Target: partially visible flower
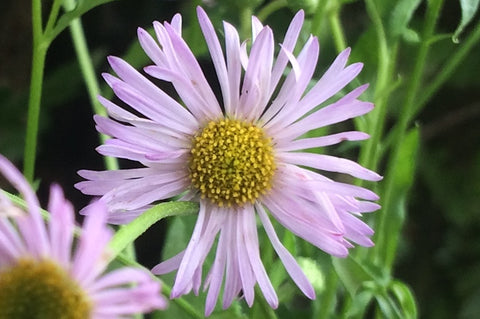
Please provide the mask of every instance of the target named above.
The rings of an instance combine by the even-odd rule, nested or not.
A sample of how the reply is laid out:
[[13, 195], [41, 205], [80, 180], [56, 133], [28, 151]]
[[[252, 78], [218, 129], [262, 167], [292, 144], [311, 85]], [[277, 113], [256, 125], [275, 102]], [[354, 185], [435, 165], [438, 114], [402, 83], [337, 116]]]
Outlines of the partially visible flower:
[[[200, 207], [197, 222], [186, 250], [155, 267], [153, 273], [162, 274], [178, 269], [171, 297], [178, 297], [191, 291], [198, 293], [202, 281], [203, 263], [218, 235], [215, 260], [205, 281], [208, 290], [205, 313], [209, 315], [213, 311], [223, 284], [223, 308], [229, 307], [235, 297], [242, 293], [248, 305], [252, 305], [254, 298], [254, 286], [258, 283], [268, 303], [274, 308], [278, 306], [278, 299], [260, 257], [256, 220], [258, 216], [274, 248], [290, 276], [307, 297], [315, 298], [314, 289], [291, 254], [281, 243], [270, 220], [270, 214], [283, 226], [333, 256], [346, 257], [353, 242], [363, 246], [371, 246], [373, 230], [358, 218], [363, 213], [378, 210], [377, 195], [367, 189], [335, 181], [321, 174], [317, 170], [348, 174], [358, 178], [375, 181], [382, 179], [379, 175], [349, 160], [303, 150], [333, 145], [345, 140], [362, 140], [369, 137], [365, 133], [352, 131], [311, 138], [304, 137], [306, 132], [368, 113], [374, 104], [357, 99], [368, 86], [363, 85], [324, 107], [317, 107], [334, 96], [356, 77], [362, 68], [361, 62], [346, 66], [350, 50], [343, 51], [313, 87], [306, 91], [316, 68], [320, 43], [311, 35], [296, 58], [293, 53], [304, 19], [303, 10], [296, 14], [289, 27], [278, 56], [274, 58], [274, 39], [272, 30], [253, 16], [251, 49], [248, 53], [246, 43], [240, 44], [238, 33], [232, 25], [224, 22], [225, 54], [209, 19], [203, 9], [198, 8], [197, 15], [219, 80], [223, 103], [216, 98], [195, 57], [181, 36], [181, 16], [176, 14], [170, 23], [153, 23], [157, 41], [143, 29], [138, 29], [140, 44], [155, 64], [145, 68], [145, 73], [172, 84], [184, 104], [180, 104], [124, 61], [115, 57], [109, 57], [110, 64], [117, 75], [104, 74], [104, 78], [119, 98], [135, 110], [135, 114], [101, 97], [100, 101], [106, 108], [111, 118], [95, 117], [98, 131], [113, 137], [97, 149], [101, 154], [141, 162], [142, 168], [103, 172], [79, 171], [80, 175], [88, 180], [75, 185], [85, 194], [101, 196], [108, 206], [110, 223], [125, 223], [139, 215], [156, 202], [180, 195], [182, 200], [199, 201]], [[288, 63], [292, 66], [291, 71], [285, 70]]]
[[27, 204], [26, 211], [16, 206], [0, 191], [0, 318], [13, 318], [17, 319], [46, 318], [74, 319], [128, 318], [135, 314], [166, 308], [166, 300], [160, 293], [160, 284], [152, 278], [148, 272], [132, 267], [120, 268], [104, 274], [107, 264], [106, 246], [113, 233], [106, 226], [106, 206], [100, 202], [94, 203], [89, 208], [93, 213], [86, 218], [77, 243], [74, 238], [74, 212], [71, 204], [64, 199], [62, 189], [52, 185], [49, 205], [50, 219], [46, 225], [42, 218], [38, 201], [32, 190], [23, 177], [7, 159], [0, 155], [0, 171], [22, 194]]

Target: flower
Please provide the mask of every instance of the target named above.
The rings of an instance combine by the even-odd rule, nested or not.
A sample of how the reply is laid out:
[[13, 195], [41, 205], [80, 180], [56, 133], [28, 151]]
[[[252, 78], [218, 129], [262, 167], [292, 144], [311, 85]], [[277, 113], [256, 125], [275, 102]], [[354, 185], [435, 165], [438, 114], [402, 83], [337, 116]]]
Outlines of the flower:
[[104, 274], [108, 264], [106, 246], [113, 234], [105, 224], [107, 212], [104, 204], [97, 202], [90, 206], [91, 213], [85, 220], [78, 242], [74, 240], [74, 214], [72, 206], [63, 196], [60, 186], [52, 186], [49, 205], [50, 219], [47, 226], [42, 218], [37, 198], [24, 178], [8, 160], [0, 155], [0, 172], [24, 195], [28, 212], [16, 206], [0, 191], [0, 318], [62, 318], [66, 319], [105, 318], [125, 318], [137, 313], [166, 308], [166, 300], [160, 293], [160, 284], [146, 271], [131, 267], [120, 268]]
[[[227, 308], [241, 291], [249, 307], [254, 301], [254, 287], [257, 283], [271, 307], [278, 307], [278, 299], [260, 257], [256, 221], [258, 216], [275, 250], [292, 279], [308, 298], [315, 298], [314, 290], [294, 258], [277, 237], [269, 215], [286, 228], [329, 254], [345, 257], [354, 242], [363, 246], [372, 246], [372, 229], [358, 218], [362, 213], [378, 210], [377, 195], [367, 189], [335, 181], [321, 174], [317, 170], [345, 173], [361, 179], [376, 181], [382, 179], [379, 175], [350, 160], [302, 150], [332, 145], [347, 140], [362, 140], [369, 137], [365, 133], [352, 131], [311, 138], [303, 137], [310, 130], [346, 120], [369, 112], [374, 104], [356, 99], [368, 86], [362, 85], [331, 104], [320, 108], [316, 107], [343, 89], [361, 71], [362, 63], [345, 66], [350, 50], [343, 50], [316, 84], [306, 92], [315, 70], [319, 51], [318, 39], [311, 35], [296, 58], [293, 53], [304, 19], [303, 10], [297, 13], [289, 26], [278, 56], [274, 60], [274, 42], [272, 30], [253, 16], [251, 48], [247, 54], [247, 43], [240, 44], [238, 33], [232, 25], [224, 21], [225, 56], [212, 24], [203, 9], [198, 6], [197, 15], [218, 77], [223, 101], [217, 100], [196, 59], [181, 35], [181, 15], [175, 15], [170, 23], [153, 22], [158, 43], [144, 29], [138, 28], [139, 42], [154, 64], [143, 69], [148, 75], [172, 84], [184, 105], [179, 103], [120, 58], [109, 56], [108, 61], [117, 75], [103, 74], [118, 98], [135, 110], [135, 114], [103, 97], [99, 98], [111, 118], [95, 116], [98, 131], [113, 137], [97, 149], [101, 154], [140, 162], [145, 167], [112, 171], [96, 171], [82, 170], [78, 173], [87, 180], [75, 185], [85, 194], [100, 196], [107, 204], [111, 223], [126, 223], [140, 214], [156, 202], [180, 195], [180, 200], [198, 201], [200, 205], [198, 217], [190, 242], [184, 251], [152, 269], [156, 275], [178, 270], [170, 297], [176, 298], [193, 290], [197, 294], [201, 284], [203, 263], [218, 234], [218, 243], [214, 262], [205, 281], [208, 289], [205, 313], [209, 315], [214, 308], [224, 280], [223, 308]], [[281, 80], [289, 62], [292, 70]]]

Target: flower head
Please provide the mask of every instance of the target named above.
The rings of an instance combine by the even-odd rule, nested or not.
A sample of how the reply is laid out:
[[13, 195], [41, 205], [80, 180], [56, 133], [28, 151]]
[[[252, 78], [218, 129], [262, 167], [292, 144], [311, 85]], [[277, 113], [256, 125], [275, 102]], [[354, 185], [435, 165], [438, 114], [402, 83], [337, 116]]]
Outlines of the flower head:
[[353, 242], [365, 246], [373, 245], [370, 237], [374, 232], [358, 218], [362, 213], [376, 210], [380, 206], [370, 201], [379, 199], [371, 190], [335, 181], [321, 174], [318, 170], [349, 174], [358, 178], [375, 181], [381, 179], [379, 175], [347, 159], [304, 151], [308, 149], [332, 145], [345, 140], [362, 140], [368, 138], [367, 134], [355, 131], [344, 132], [320, 137], [306, 138], [305, 132], [365, 114], [373, 108], [373, 104], [357, 100], [368, 85], [360, 86], [330, 105], [318, 107], [345, 87], [361, 71], [362, 63], [345, 66], [350, 50], [344, 50], [311, 89], [307, 90], [316, 67], [319, 50], [318, 38], [310, 36], [298, 55], [293, 54], [304, 18], [302, 10], [293, 18], [275, 59], [273, 31], [253, 16], [251, 48], [239, 42], [239, 35], [233, 26], [224, 21], [225, 55], [212, 24], [203, 9], [197, 8], [198, 17], [221, 88], [222, 101], [216, 98], [197, 61], [181, 35], [181, 16], [176, 14], [170, 23], [153, 22], [156, 40], [143, 29], [138, 29], [139, 42], [154, 64], [143, 69], [148, 75], [172, 84], [184, 104], [179, 103], [120, 58], [109, 57], [110, 64], [117, 75], [104, 74], [105, 79], [118, 97], [137, 112], [132, 113], [104, 98], [99, 97], [111, 118], [95, 117], [98, 131], [113, 137], [97, 149], [101, 154], [137, 161], [144, 167], [134, 169], [98, 172], [82, 170], [78, 173], [88, 180], [75, 185], [85, 194], [101, 196], [108, 206], [110, 223], [125, 223], [137, 216], [157, 201], [180, 195], [182, 200], [191, 200], [200, 202], [198, 218], [190, 241], [184, 252], [154, 267], [153, 272], [160, 275], [177, 269], [172, 298], [200, 289], [203, 263], [217, 237], [218, 241], [215, 260], [205, 281], [208, 288], [206, 314], [213, 312], [222, 284], [224, 285], [223, 308], [227, 308], [241, 291], [249, 306], [254, 300], [254, 286], [258, 284], [271, 307], [277, 307], [278, 299], [260, 257], [256, 221], [258, 216], [274, 248], [290, 276], [307, 297], [315, 298], [314, 290], [294, 258], [278, 239], [271, 221], [271, 216], [289, 230], [330, 254], [345, 257]]
[[112, 235], [105, 223], [107, 213], [105, 205], [99, 202], [92, 204], [89, 209], [93, 212], [86, 219], [77, 243], [74, 239], [74, 215], [72, 205], [64, 199], [61, 187], [52, 186], [49, 205], [50, 217], [47, 226], [42, 218], [37, 198], [24, 178], [8, 160], [0, 155], [0, 171], [23, 195], [27, 204], [27, 212], [16, 206], [0, 191], [0, 318], [63, 318], [67, 319], [104, 318], [123, 318], [139, 313], [165, 308], [166, 300], [160, 293], [160, 285], [150, 277], [148, 272], [130, 267], [122, 268], [103, 274], [107, 266], [106, 246]]

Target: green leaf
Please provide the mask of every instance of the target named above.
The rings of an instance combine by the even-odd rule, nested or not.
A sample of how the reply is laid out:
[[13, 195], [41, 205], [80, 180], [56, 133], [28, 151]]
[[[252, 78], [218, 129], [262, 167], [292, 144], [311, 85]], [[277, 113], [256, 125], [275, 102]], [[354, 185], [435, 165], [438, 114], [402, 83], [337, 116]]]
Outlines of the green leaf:
[[410, 21], [415, 11], [420, 4], [421, 0], [399, 0], [396, 4], [391, 13], [391, 18], [390, 16], [389, 24], [390, 32], [393, 37], [397, 37], [402, 35], [409, 30], [407, 28]]
[[375, 5], [376, 9], [381, 17], [387, 21], [389, 17], [389, 13], [391, 13], [397, 2], [397, 0], [372, 0]]
[[414, 127], [407, 133], [405, 138], [400, 146], [399, 151], [401, 155], [401, 160], [397, 164], [395, 172], [395, 179], [396, 183], [395, 186], [395, 190], [402, 193], [406, 193], [412, 184], [414, 177], [416, 165], [416, 160], [419, 143], [419, 132], [418, 127]]
[[396, 305], [389, 296], [381, 295], [377, 295], [375, 298], [377, 302], [378, 306], [378, 307], [383, 315], [382, 318], [397, 319], [403, 319], [398, 308]]
[[452, 41], [458, 44], [459, 40], [458, 38], [463, 31], [466, 26], [470, 23], [476, 13], [478, 9], [479, 2], [480, 0], [460, 0], [460, 2], [462, 14], [461, 20], [459, 24], [452, 37]]
[[349, 318], [361, 318], [362, 316], [368, 308], [368, 306], [372, 301], [374, 298], [374, 293], [371, 289], [366, 289], [361, 291], [355, 295], [355, 298], [352, 298], [352, 300], [346, 313], [346, 317]]
[[402, 312], [402, 318], [417, 318], [417, 309], [415, 299], [413, 294], [410, 288], [406, 285], [400, 281], [395, 280], [391, 282], [390, 288], [390, 292], [395, 296], [398, 301], [400, 308]]
[[297, 259], [300, 266], [304, 273], [311, 283], [316, 292], [322, 292], [325, 288], [325, 276], [320, 266], [316, 261], [311, 258], [305, 257], [298, 257]]
[[353, 298], [359, 289], [365, 282], [374, 280], [374, 279], [365, 268], [352, 257], [350, 257], [343, 259], [333, 257], [332, 260], [334, 268], [337, 274], [347, 290], [352, 297]]
[[162, 251], [162, 260], [165, 260], [174, 256], [179, 253], [187, 247], [197, 219], [196, 216], [184, 216], [180, 218], [176, 218], [169, 220], [167, 233], [165, 239], [165, 245]]
[[404, 223], [406, 212], [406, 205], [408, 194], [413, 182], [416, 169], [417, 155], [419, 144], [419, 131], [417, 127], [413, 127], [406, 135], [399, 148], [400, 155], [400, 160], [396, 163], [396, 167], [394, 179], [395, 183], [393, 186], [392, 197], [390, 200], [390, 208], [392, 211], [384, 227], [381, 231], [387, 234], [384, 239], [382, 244], [384, 248], [385, 260], [384, 266], [389, 270], [393, 263], [397, 250], [400, 231]]
[[122, 227], [116, 232], [109, 245], [109, 247], [111, 254], [110, 258], [114, 258], [152, 225], [162, 219], [169, 216], [174, 216], [192, 214], [198, 211], [198, 204], [189, 202], [164, 202], [166, 203], [161, 203], [147, 210], [130, 223]]
[[415, 44], [420, 42], [420, 38], [419, 33], [412, 29], [406, 28], [402, 34], [403, 39], [408, 43], [410, 43]]

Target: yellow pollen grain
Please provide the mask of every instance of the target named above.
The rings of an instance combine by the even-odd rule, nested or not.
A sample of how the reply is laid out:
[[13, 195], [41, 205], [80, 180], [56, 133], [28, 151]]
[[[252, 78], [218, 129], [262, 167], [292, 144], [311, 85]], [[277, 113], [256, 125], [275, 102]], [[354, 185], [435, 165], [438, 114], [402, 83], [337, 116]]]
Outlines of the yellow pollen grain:
[[52, 261], [46, 260], [40, 261], [28, 259], [21, 259], [14, 265], [5, 269], [0, 269], [0, 319], [29, 319], [33, 318], [40, 319], [58, 318], [59, 319], [79, 319], [90, 318], [92, 307], [88, 297], [81, 287], [58, 265]]
[[247, 122], [233, 119], [223, 119], [216, 121], [210, 121], [193, 139], [189, 165], [190, 177], [193, 187], [199, 190], [202, 198], [206, 198], [218, 206], [242, 206], [248, 203], [254, 203], [259, 196], [270, 190], [273, 176], [276, 169], [272, 144], [271, 140], [261, 128]]

